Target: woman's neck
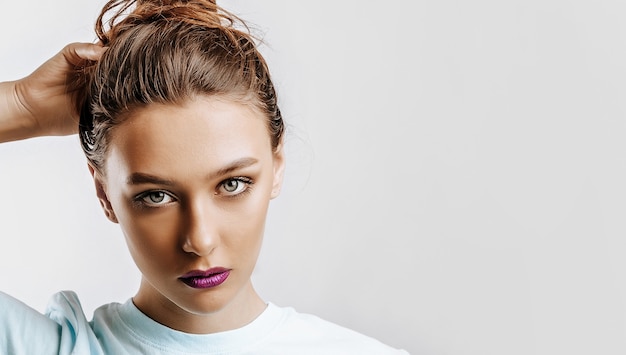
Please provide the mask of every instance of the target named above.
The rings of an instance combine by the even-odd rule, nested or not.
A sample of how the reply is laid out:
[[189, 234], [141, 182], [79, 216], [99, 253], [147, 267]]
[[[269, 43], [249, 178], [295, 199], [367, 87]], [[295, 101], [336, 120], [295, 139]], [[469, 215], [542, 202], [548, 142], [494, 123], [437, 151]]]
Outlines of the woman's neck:
[[166, 297], [143, 279], [140, 288], [133, 300], [135, 306], [143, 313], [155, 321], [176, 330], [192, 334], [208, 334], [226, 331], [240, 328], [248, 324], [258, 317], [265, 309], [267, 305], [256, 292], [250, 282], [233, 298], [229, 300], [221, 300], [209, 293], [198, 296], [200, 304], [206, 307], [203, 311], [192, 309], [187, 309]]

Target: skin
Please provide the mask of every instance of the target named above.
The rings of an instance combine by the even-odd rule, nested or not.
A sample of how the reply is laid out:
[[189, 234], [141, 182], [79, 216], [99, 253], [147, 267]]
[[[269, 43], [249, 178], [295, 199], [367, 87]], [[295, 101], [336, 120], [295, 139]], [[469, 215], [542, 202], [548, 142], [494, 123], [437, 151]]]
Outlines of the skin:
[[78, 115], [72, 97], [83, 88], [71, 84], [76, 77], [75, 73], [83, 66], [90, 62], [97, 61], [106, 49], [96, 44], [82, 43], [73, 43], [66, 46], [58, 53], [43, 64], [36, 70], [28, 76], [17, 81], [5, 82], [0, 83], [0, 142], [6, 142], [39, 136], [60, 135], [67, 135], [76, 133], [77, 129]]
[[[267, 306], [255, 291], [250, 280], [261, 246], [269, 201], [279, 194], [284, 170], [284, 157], [282, 147], [272, 150], [265, 117], [251, 106], [223, 98], [200, 96], [181, 105], [152, 104], [132, 112], [127, 120], [113, 130], [103, 172], [90, 168], [95, 181], [98, 197], [108, 218], [122, 227], [131, 255], [143, 275], [140, 287], [133, 301], [140, 310], [154, 320], [171, 328], [189, 333], [203, 334], [235, 329], [252, 322]], [[232, 271], [222, 285], [206, 289], [195, 289], [182, 282], [179, 277], [193, 270], [206, 270], [215, 267], [223, 267]]]

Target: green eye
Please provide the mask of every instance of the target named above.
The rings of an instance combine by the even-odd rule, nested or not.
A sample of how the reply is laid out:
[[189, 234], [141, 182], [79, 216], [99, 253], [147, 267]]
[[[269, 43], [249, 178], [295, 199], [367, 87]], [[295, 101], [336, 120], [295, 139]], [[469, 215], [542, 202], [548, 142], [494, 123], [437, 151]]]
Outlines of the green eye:
[[230, 178], [225, 180], [221, 183], [219, 187], [220, 191], [223, 195], [230, 196], [235, 196], [239, 195], [244, 192], [248, 191], [252, 183], [251, 179], [243, 177], [237, 177], [235, 178]]
[[171, 202], [175, 199], [165, 191], [149, 191], [139, 196], [137, 200], [143, 204], [150, 207], [154, 207], [167, 204]]
[[229, 180], [227, 181], [223, 184], [224, 190], [230, 193], [233, 193], [237, 191], [240, 185], [240, 182], [237, 180], [232, 179], [234, 180]]
[[166, 195], [164, 192], [160, 191], [156, 191], [147, 195], [146, 198], [149, 199], [149, 202], [154, 203], [159, 203], [163, 202], [166, 196]]

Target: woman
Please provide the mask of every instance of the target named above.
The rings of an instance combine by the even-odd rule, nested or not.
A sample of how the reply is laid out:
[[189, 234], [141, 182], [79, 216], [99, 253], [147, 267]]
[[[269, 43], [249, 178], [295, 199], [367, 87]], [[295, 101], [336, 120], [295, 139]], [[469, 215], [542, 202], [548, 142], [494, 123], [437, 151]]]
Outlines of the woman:
[[121, 225], [132, 257], [143, 275], [138, 293], [124, 304], [108, 304], [97, 309], [91, 322], [87, 321], [75, 294], [66, 291], [55, 295], [44, 317], [8, 296], [0, 294], [0, 312], [3, 323], [0, 340], [5, 352], [19, 354], [71, 353], [78, 354], [379, 354], [402, 353], [367, 337], [309, 315], [262, 301], [249, 280], [259, 253], [269, 201], [280, 193], [284, 168], [283, 139], [284, 126], [267, 66], [242, 22], [209, 1], [108, 1], [95, 26], [102, 46], [73, 43], [24, 80], [1, 84], [0, 140], [5, 141], [44, 135], [74, 133], [76, 125], [70, 103], [80, 111], [79, 133], [103, 210], [108, 219]]

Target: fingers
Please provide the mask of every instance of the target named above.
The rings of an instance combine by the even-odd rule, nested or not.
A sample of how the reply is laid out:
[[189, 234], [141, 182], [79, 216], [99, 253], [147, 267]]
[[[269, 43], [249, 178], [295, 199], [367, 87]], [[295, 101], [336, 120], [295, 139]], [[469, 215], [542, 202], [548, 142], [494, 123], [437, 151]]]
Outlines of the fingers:
[[78, 66], [82, 64], [86, 61], [95, 61], [99, 60], [102, 54], [106, 51], [106, 47], [101, 46], [100, 44], [84, 43], [71, 43], [64, 48], [61, 52], [65, 58], [68, 63], [75, 66]]

